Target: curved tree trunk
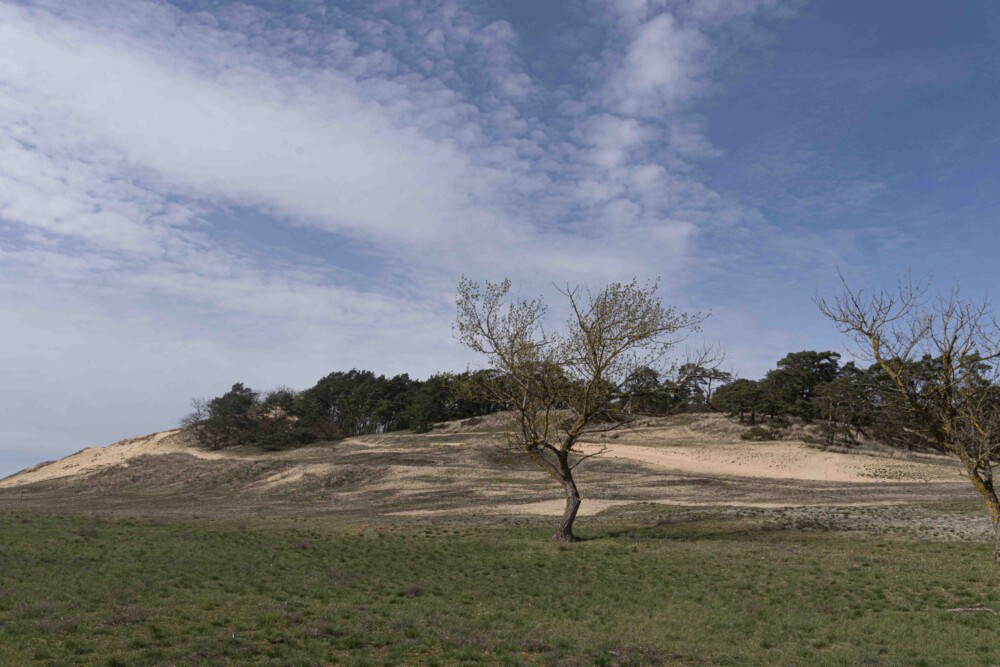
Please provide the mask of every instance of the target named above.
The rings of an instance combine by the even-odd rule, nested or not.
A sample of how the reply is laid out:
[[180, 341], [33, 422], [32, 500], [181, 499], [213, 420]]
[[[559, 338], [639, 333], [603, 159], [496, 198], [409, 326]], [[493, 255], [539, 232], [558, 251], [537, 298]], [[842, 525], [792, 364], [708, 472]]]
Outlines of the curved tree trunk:
[[568, 461], [568, 455], [560, 456], [560, 471], [566, 496], [566, 507], [558, 531], [553, 535], [552, 540], [560, 542], [575, 542], [580, 540], [573, 534], [573, 526], [582, 501], [581, 497], [576, 487]]
[[1000, 498], [997, 494], [993, 482], [992, 471], [989, 467], [982, 469], [967, 457], [961, 456], [962, 460], [966, 467], [968, 475], [974, 486], [981, 496], [988, 510], [994, 533], [994, 561], [1000, 565]]
[[1000, 501], [992, 488], [992, 483], [989, 486], [989, 493], [984, 495], [987, 506], [989, 510], [991, 522], [994, 533], [994, 561], [1000, 565]]

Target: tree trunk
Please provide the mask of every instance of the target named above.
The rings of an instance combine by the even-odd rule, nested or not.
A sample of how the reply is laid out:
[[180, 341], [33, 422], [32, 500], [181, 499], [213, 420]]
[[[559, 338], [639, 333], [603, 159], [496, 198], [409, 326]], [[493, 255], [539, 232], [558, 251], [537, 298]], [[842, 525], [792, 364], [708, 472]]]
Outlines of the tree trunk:
[[990, 518], [994, 534], [994, 561], [1000, 565], [1000, 501], [996, 495], [992, 488], [992, 484], [987, 484], [989, 493], [984, 493], [984, 499], [990, 514]]
[[965, 457], [961, 457], [966, 467], [969, 478], [982, 497], [988, 510], [994, 533], [994, 561], [1000, 565], [1000, 498], [996, 493], [993, 482], [992, 472], [989, 467], [981, 468]]
[[580, 540], [573, 534], [573, 526], [582, 500], [572, 476], [572, 470], [569, 465], [568, 454], [560, 457], [560, 472], [562, 476], [564, 489], [566, 496], [566, 504], [563, 516], [558, 530], [552, 537], [553, 541], [562, 542], [575, 542]]

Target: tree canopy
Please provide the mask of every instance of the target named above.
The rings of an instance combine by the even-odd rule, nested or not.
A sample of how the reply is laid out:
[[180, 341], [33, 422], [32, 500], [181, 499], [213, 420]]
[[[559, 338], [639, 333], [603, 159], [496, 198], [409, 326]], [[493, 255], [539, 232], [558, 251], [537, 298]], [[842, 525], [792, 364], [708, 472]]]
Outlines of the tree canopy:
[[299, 391], [283, 388], [263, 394], [236, 382], [230, 391], [217, 398], [193, 401], [195, 410], [182, 421], [202, 446], [213, 449], [250, 445], [271, 449], [284, 449], [322, 441], [406, 429], [426, 432], [434, 423], [496, 412], [505, 406], [492, 401], [470, 399], [463, 387], [477, 378], [475, 374], [438, 373], [423, 381], [411, 379], [406, 373], [390, 377], [364, 370], [330, 372], [307, 390]]

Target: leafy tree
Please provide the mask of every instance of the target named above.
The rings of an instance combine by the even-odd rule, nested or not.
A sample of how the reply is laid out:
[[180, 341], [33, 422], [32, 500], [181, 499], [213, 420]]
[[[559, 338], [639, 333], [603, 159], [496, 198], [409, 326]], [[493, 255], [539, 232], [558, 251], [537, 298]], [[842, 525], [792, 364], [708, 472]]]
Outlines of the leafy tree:
[[279, 388], [266, 393], [261, 397], [254, 411], [254, 425], [247, 438], [264, 449], [279, 450], [310, 443], [316, 440], [315, 434], [299, 425], [298, 418], [294, 416], [295, 405], [297, 398], [297, 393], [286, 387]]
[[200, 445], [211, 449], [218, 449], [247, 444], [254, 439], [256, 411], [259, 394], [241, 383], [237, 383], [225, 394], [206, 402], [194, 401], [195, 412], [185, 419]]
[[439, 373], [430, 377], [415, 390], [405, 412], [405, 427], [421, 432], [429, 431], [434, 423], [490, 414], [505, 409], [506, 405], [487, 399], [482, 389], [483, 382], [498, 375], [495, 371], [487, 370], [459, 373]]
[[841, 369], [837, 377], [815, 388], [811, 399], [815, 415], [822, 420], [822, 430], [828, 445], [833, 445], [838, 438], [852, 444], [857, 443], [858, 435], [873, 423], [875, 409], [872, 403], [866, 374], [851, 361]]
[[375, 405], [372, 423], [372, 432], [377, 433], [403, 429], [410, 427], [406, 414], [421, 383], [413, 380], [406, 374], [400, 374], [389, 378], [381, 378], [377, 385], [378, 392], [374, 401]]
[[759, 382], [746, 379], [738, 379], [716, 390], [714, 396], [714, 403], [717, 408], [727, 413], [731, 416], [738, 417], [740, 422], [755, 425], [766, 403], [764, 394]]
[[875, 440], [890, 446], [911, 451], [921, 449], [937, 449], [933, 442], [927, 439], [922, 429], [914, 428], [914, 416], [904, 395], [899, 392], [896, 386], [882, 368], [877, 363], [870, 366], [865, 372], [865, 383], [868, 390], [867, 396], [870, 404], [871, 423], [868, 427], [869, 435]]
[[448, 420], [452, 413], [450, 406], [455, 390], [455, 384], [454, 377], [449, 374], [436, 374], [427, 379], [415, 392], [412, 402], [408, 408], [407, 419], [410, 428], [418, 432], [428, 432], [434, 423]]
[[334, 372], [322, 378], [311, 388], [303, 392], [295, 408], [297, 415], [302, 421], [302, 425], [314, 431], [321, 439], [336, 439], [364, 434], [379, 433], [398, 427], [408, 405], [413, 383], [405, 374], [391, 379], [376, 375], [370, 371], [353, 369], [347, 372]]
[[572, 313], [565, 328], [556, 333], [543, 327], [547, 309], [541, 299], [523, 300], [510, 297], [511, 281], [481, 286], [463, 277], [457, 291], [456, 338], [485, 357], [498, 374], [483, 384], [487, 396], [496, 402], [512, 406], [516, 425], [507, 434], [509, 445], [520, 450], [563, 488], [566, 498], [565, 510], [554, 541], [577, 541], [572, 528], [582, 501], [572, 472], [578, 464], [604, 450], [581, 451], [581, 438], [627, 424], [635, 412], [629, 396], [629, 383], [635, 380], [639, 368], [657, 368], [682, 334], [697, 328], [701, 318], [662, 305], [656, 294], [658, 284], [614, 283], [595, 293], [568, 287], [563, 292]]
[[708, 402], [714, 390], [713, 384], [731, 378], [731, 374], [720, 371], [716, 366], [721, 360], [721, 355], [713, 348], [698, 351], [698, 358], [664, 369], [638, 367], [624, 384], [624, 398], [630, 402], [629, 408], [633, 413], [654, 416], [664, 416], [684, 411], [711, 409]]
[[671, 386], [661, 383], [660, 374], [657, 370], [644, 366], [636, 369], [625, 381], [623, 389], [630, 402], [628, 409], [637, 414], [658, 415], [663, 415], [668, 412], [672, 399]]
[[733, 381], [733, 374], [720, 370], [715, 362], [711, 365], [695, 362], [688, 362], [680, 367], [679, 372], [680, 376], [686, 378], [688, 400], [690, 409], [710, 411], [715, 409], [713, 401], [715, 390]]
[[812, 401], [818, 386], [833, 381], [838, 375], [840, 354], [832, 351], [819, 352], [813, 351], [802, 351], [789, 354], [777, 362], [777, 368], [769, 372], [761, 383], [761, 388], [765, 395], [773, 404], [772, 410], [775, 414], [786, 414], [811, 420], [817, 417], [817, 410]]
[[451, 376], [450, 395], [450, 411], [448, 419], [462, 419], [490, 414], [505, 410], [509, 410], [511, 406], [491, 396], [483, 389], [491, 383], [502, 380], [502, 372], [491, 369], [472, 370]]

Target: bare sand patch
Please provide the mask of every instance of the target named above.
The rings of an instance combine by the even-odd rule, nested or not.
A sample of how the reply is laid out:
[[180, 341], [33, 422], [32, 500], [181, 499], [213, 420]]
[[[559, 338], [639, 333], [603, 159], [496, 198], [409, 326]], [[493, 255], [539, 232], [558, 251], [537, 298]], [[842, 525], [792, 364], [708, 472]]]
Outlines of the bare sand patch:
[[[547, 515], [561, 516], [565, 509], [565, 500], [557, 499], [528, 503], [516, 503], [497, 505], [490, 508], [490, 513], [507, 514]], [[587, 499], [581, 504], [578, 514], [580, 516], [591, 516], [599, 513], [611, 507], [632, 504], [638, 501], [630, 500], [611, 500], [594, 498], [596, 499]]]
[[[953, 482], [961, 478], [959, 466], [945, 458], [925, 461], [906, 461], [883, 456], [851, 454], [819, 450], [800, 442], [771, 442], [661, 447], [613, 443], [608, 445], [603, 457], [639, 462], [665, 470], [712, 476], [726, 476], [854, 483], [889, 481]], [[586, 453], [597, 452], [603, 446], [592, 444], [583, 446]]]
[[310, 477], [323, 477], [335, 471], [339, 467], [333, 464], [313, 463], [311, 464], [302, 464], [276, 472], [248, 486], [248, 490], [255, 491], [267, 491], [276, 489], [280, 487], [297, 484]]

